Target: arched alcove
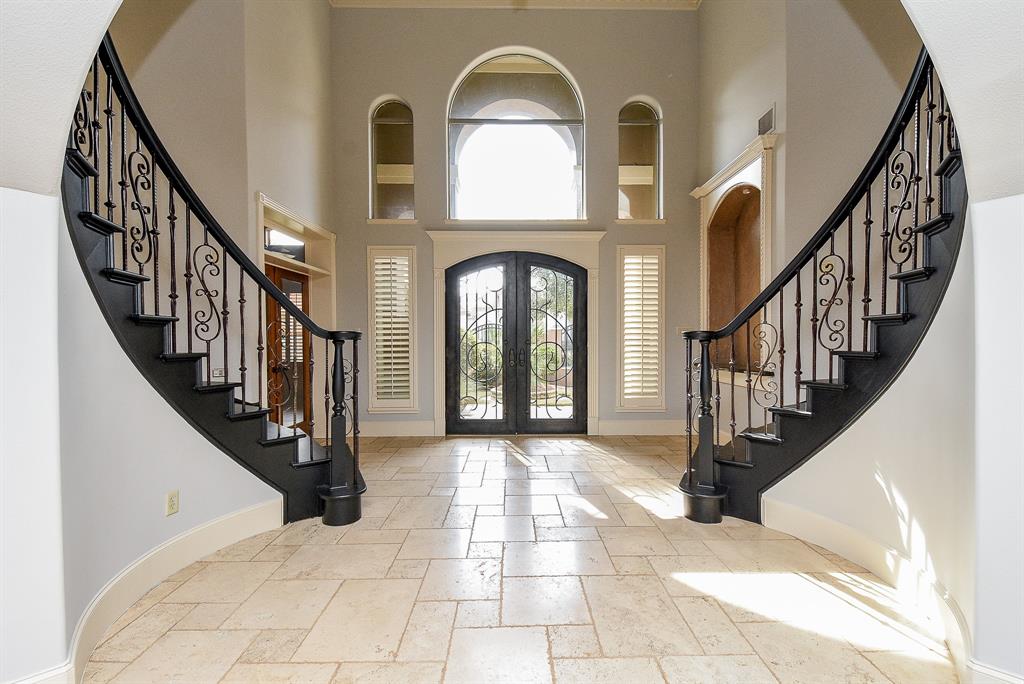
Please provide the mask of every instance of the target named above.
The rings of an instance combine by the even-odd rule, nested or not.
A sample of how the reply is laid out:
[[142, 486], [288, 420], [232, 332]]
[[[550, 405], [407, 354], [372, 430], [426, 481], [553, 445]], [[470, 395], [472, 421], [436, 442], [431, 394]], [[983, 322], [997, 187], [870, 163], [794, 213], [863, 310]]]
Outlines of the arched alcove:
[[[708, 321], [711, 329], [719, 329], [729, 323], [761, 291], [761, 190], [749, 184], [741, 184], [733, 187], [722, 197], [708, 224], [707, 238], [708, 258]], [[746, 348], [735, 350], [736, 368], [747, 369], [750, 359]]]

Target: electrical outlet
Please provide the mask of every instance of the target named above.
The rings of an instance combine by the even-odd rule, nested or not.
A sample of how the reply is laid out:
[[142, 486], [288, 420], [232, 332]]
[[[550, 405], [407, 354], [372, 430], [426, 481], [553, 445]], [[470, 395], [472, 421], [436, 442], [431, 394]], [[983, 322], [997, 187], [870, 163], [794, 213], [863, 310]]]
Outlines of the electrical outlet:
[[212, 371], [212, 377], [217, 378], [225, 378], [225, 368], [213, 368]]
[[179, 490], [174, 490], [167, 493], [165, 505], [165, 517], [178, 513], [180, 503]]

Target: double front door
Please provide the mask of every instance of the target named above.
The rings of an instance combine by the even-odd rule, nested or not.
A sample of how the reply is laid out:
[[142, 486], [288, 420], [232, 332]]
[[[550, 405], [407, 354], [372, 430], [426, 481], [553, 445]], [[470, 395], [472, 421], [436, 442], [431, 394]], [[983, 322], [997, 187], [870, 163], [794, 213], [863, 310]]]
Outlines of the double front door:
[[550, 256], [526, 252], [506, 252], [469, 259], [446, 270], [446, 431], [453, 434], [586, 433], [587, 271], [570, 262]]

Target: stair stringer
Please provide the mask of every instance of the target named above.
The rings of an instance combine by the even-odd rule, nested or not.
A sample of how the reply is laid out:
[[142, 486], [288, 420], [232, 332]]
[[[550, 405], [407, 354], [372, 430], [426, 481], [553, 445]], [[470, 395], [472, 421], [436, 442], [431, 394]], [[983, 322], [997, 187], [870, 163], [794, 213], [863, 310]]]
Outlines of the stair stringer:
[[112, 237], [86, 225], [81, 216], [87, 206], [84, 170], [69, 162], [64, 165], [62, 180], [63, 207], [73, 246], [95, 300], [121, 348], [146, 380], [182, 418], [220, 450], [258, 478], [282, 494], [285, 523], [320, 515], [322, 506], [316, 487], [329, 481], [329, 461], [323, 448], [313, 442], [309, 449], [325, 457], [304, 463], [296, 463], [297, 442], [260, 444], [266, 435], [266, 415], [242, 420], [232, 420], [228, 416], [235, 411], [234, 393], [227, 391], [196, 391], [201, 361], [169, 362], [160, 357], [169, 351], [168, 324], [139, 323], [130, 318], [137, 313], [137, 285], [104, 274], [103, 270], [113, 267]]
[[907, 366], [922, 342], [935, 318], [951, 279], [959, 253], [966, 221], [967, 193], [965, 177], [959, 152], [952, 152], [937, 173], [942, 186], [940, 216], [948, 214], [949, 220], [942, 229], [922, 231], [923, 265], [935, 270], [921, 278], [910, 279], [902, 284], [902, 311], [912, 316], [896, 326], [890, 321], [870, 321], [869, 330], [876, 358], [860, 357], [840, 358], [838, 382], [842, 388], [807, 387], [807, 405], [812, 417], [776, 414], [775, 433], [782, 440], [775, 443], [738, 438], [745, 442], [747, 462], [716, 461], [720, 482], [729, 488], [724, 504], [724, 514], [761, 523], [761, 498], [766, 491], [805, 463], [843, 433], [886, 392]]

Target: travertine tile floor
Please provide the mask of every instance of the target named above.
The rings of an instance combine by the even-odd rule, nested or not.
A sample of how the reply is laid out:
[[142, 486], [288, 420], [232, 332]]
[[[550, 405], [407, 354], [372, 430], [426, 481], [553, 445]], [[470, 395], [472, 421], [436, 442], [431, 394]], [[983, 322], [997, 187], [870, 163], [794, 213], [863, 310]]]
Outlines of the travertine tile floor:
[[92, 655], [87, 682], [332, 682], [336, 683], [501, 682], [715, 683], [798, 682], [956, 682], [945, 647], [920, 634], [884, 585], [865, 571], [826, 550], [734, 518], [712, 527], [682, 519], [678, 481], [684, 447], [681, 439], [652, 437], [586, 438], [365, 438], [362, 457], [368, 488], [362, 521], [345, 528], [326, 527], [308, 519], [237, 543], [168, 577], [121, 617]]

